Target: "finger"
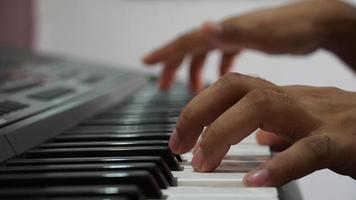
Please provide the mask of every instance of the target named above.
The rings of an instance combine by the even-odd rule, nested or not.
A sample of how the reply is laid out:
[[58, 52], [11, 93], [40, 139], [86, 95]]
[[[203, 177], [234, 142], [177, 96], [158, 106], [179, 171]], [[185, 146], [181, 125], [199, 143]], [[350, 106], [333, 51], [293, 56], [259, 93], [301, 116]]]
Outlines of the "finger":
[[199, 146], [194, 154], [192, 163], [195, 170], [204, 172], [214, 170], [220, 163], [231, 145], [239, 143], [244, 138], [250, 134], [258, 128], [262, 128], [265, 130], [281, 134], [284, 138], [288, 138], [291, 142], [308, 135], [315, 126], [316, 121], [311, 115], [301, 108], [299, 104], [285, 94], [280, 93], [269, 89], [256, 89], [245, 95], [242, 99], [216, 119], [204, 132]]
[[337, 156], [337, 151], [336, 146], [331, 138], [325, 135], [314, 135], [300, 140], [286, 150], [278, 154], [258, 169], [248, 173], [244, 178], [244, 184], [251, 187], [268, 186], [280, 186], [288, 182], [306, 175], [316, 170], [327, 167], [334, 156]]
[[173, 134], [170, 140], [171, 142], [170, 148], [176, 153], [184, 153], [190, 150], [194, 145], [198, 137], [201, 133], [204, 127], [208, 125], [215, 120], [218, 116], [242, 98], [246, 94], [250, 91], [256, 88], [272, 88], [276, 86], [269, 82], [264, 80], [236, 73], [230, 73], [221, 78], [221, 79], [200, 93], [192, 100], [186, 106], [181, 113], [176, 126], [176, 134]]
[[159, 81], [159, 86], [162, 91], [168, 91], [174, 81], [176, 72], [183, 60], [183, 57], [177, 57], [179, 58], [175, 58], [167, 62], [164, 67]]
[[234, 61], [235, 57], [241, 52], [239, 51], [232, 51], [234, 52], [229, 52], [223, 53], [222, 58], [221, 56], [220, 71], [220, 76], [222, 76], [227, 73], [231, 71]]
[[202, 35], [200, 30], [196, 30], [185, 34], [181, 36], [164, 46], [150, 53], [143, 58], [143, 62], [146, 64], [150, 65], [159, 63], [169, 59], [169, 57], [170, 57], [177, 54], [181, 54], [185, 55], [194, 52], [198, 51], [205, 50], [209, 47], [205, 39]]
[[258, 143], [262, 145], [268, 145], [273, 150], [280, 151], [284, 150], [290, 146], [290, 144], [288, 143], [280, 137], [273, 133], [261, 130], [260, 128], [257, 132], [256, 137]]
[[201, 53], [203, 54], [195, 55], [193, 56], [190, 65], [190, 88], [192, 92], [197, 93], [202, 90], [203, 87], [202, 82], [202, 70], [206, 57], [207, 54], [205, 53]]

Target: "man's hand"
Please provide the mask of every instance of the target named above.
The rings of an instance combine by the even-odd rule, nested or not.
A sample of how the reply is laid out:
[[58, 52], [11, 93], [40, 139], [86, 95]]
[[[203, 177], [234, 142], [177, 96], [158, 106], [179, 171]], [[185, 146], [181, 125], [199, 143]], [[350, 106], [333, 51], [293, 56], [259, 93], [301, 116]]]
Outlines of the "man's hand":
[[173, 81], [177, 70], [185, 57], [191, 56], [190, 69], [190, 87], [193, 92], [198, 92], [203, 88], [201, 74], [205, 59], [210, 51], [217, 49], [222, 52], [220, 68], [220, 76], [230, 71], [235, 57], [244, 49], [253, 49], [272, 54], [306, 54], [311, 52], [318, 48], [322, 47], [334, 52], [352, 67], [356, 67], [355, 53], [356, 49], [356, 9], [348, 4], [339, 1], [329, 0], [315, 0], [311, 1], [300, 1], [297, 3], [277, 8], [257, 11], [237, 17], [230, 18], [220, 23], [214, 23], [210, 22], [206, 23], [200, 28], [184, 34], [178, 38], [146, 56], [143, 61], [148, 65], [162, 63], [164, 66], [159, 85], [162, 90], [168, 90]]
[[[169, 144], [171, 149], [176, 153], [184, 153], [190, 150], [195, 146], [192, 163], [195, 170], [203, 172], [212, 171], [218, 166], [231, 145], [237, 144], [244, 138], [257, 129], [261, 129], [258, 139], [261, 143], [271, 145], [275, 148], [288, 148], [268, 161], [257, 169], [247, 174], [243, 182], [248, 186], [278, 186], [322, 168], [329, 168], [338, 173], [356, 178], [356, 93], [344, 91], [336, 88], [325, 88], [301, 86], [278, 86], [262, 79], [235, 73], [230, 73], [196, 96], [183, 110], [177, 123], [176, 130], [172, 135]], [[203, 133], [204, 126], [208, 126]], [[201, 134], [201, 139], [196, 143]]]

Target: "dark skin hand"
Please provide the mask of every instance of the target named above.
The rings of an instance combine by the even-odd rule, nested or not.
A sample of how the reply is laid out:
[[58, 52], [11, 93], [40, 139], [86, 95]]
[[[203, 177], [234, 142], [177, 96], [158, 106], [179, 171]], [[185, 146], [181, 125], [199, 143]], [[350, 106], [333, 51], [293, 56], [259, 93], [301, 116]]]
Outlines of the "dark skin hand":
[[[335, 88], [323, 88], [303, 86], [277, 86], [270, 82], [261, 79], [234, 73], [230, 73], [196, 96], [183, 110], [179, 118], [175, 131], [170, 140], [170, 148], [177, 153], [184, 153], [195, 147], [192, 163], [195, 170], [203, 172], [213, 171], [219, 164], [231, 145], [237, 144], [256, 129], [275, 133], [263, 134], [259, 133], [259, 141], [275, 148], [288, 148], [268, 161], [261, 167], [247, 174], [244, 180], [246, 186], [278, 186], [322, 168], [329, 168], [335, 172], [356, 178], [356, 124], [356, 93], [348, 92]], [[196, 145], [197, 139], [203, 133], [202, 137]], [[208, 126], [206, 130], [202, 132], [204, 126]], [[210, 98], [217, 96], [220, 98]]]
[[[356, 94], [335, 88], [323, 88], [303, 86], [278, 86], [265, 80], [236, 73], [230, 73], [196, 96], [183, 110], [177, 123], [176, 130], [171, 137], [169, 147], [176, 153], [184, 153], [194, 148], [192, 164], [195, 170], [203, 172], [213, 171], [219, 164], [231, 145], [236, 144], [255, 130], [259, 130], [257, 136], [258, 142], [283, 151], [257, 169], [250, 172], [244, 177], [245, 186], [278, 186], [322, 168], [328, 168], [338, 173], [356, 178]], [[192, 91], [199, 92], [202, 88], [201, 71], [206, 57], [209, 51], [217, 49], [222, 52], [220, 71], [221, 75], [229, 72], [236, 55], [244, 49], [253, 49], [272, 54], [306, 54], [321, 48], [331, 51], [356, 71], [356, 8], [340, 1], [326, 0], [302, 1], [274, 9], [263, 10], [228, 19], [220, 23], [205, 23], [201, 28], [185, 34], [177, 39], [145, 57], [144, 61], [148, 64], [164, 63], [164, 67], [160, 82], [160, 89], [167, 90], [172, 83], [175, 73], [185, 56], [191, 56], [190, 75], [190, 86]], [[208, 127], [202, 134], [204, 126]], [[202, 139], [196, 142], [201, 134]]]

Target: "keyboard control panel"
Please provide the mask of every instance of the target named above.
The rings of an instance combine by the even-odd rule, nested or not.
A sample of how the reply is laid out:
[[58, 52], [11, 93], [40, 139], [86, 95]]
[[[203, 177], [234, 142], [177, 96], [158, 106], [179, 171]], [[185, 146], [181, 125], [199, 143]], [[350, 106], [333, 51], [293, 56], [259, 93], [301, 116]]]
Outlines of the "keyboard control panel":
[[74, 124], [111, 104], [119, 99], [123, 99], [131, 93], [135, 91], [146, 83], [147, 79], [144, 75], [93, 62], [42, 55], [6, 48], [0, 47], [0, 152], [9, 152], [7, 153], [0, 153], [0, 160], [6, 159], [10, 156], [18, 154], [57, 134], [63, 129]]

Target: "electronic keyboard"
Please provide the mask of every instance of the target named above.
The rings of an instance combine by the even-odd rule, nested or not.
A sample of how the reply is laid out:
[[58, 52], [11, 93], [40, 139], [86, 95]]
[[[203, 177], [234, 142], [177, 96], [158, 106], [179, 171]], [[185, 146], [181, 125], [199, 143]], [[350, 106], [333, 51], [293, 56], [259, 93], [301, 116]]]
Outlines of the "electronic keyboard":
[[197, 173], [191, 167], [192, 152], [176, 156], [168, 147], [168, 140], [181, 110], [193, 97], [182, 83], [178, 83], [168, 92], [161, 92], [156, 88], [154, 79], [147, 77], [147, 75], [91, 62], [39, 55], [7, 48], [0, 48], [0, 199], [116, 199], [141, 200], [145, 199], [190, 200], [210, 199], [235, 200], [259, 200], [302, 199], [294, 182], [280, 188], [247, 188], [243, 186], [242, 179], [245, 173], [261, 164], [272, 156], [270, 149], [257, 143], [253, 134], [237, 145], [232, 146], [219, 167], [213, 173]]

